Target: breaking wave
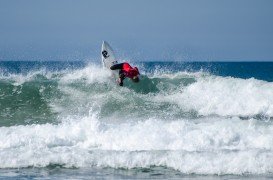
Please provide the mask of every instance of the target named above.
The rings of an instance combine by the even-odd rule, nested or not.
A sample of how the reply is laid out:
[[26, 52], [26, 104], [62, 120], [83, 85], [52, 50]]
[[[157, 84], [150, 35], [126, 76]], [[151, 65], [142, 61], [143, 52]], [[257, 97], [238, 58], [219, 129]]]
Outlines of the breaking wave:
[[44, 69], [34, 70], [25, 74], [19, 73], [2, 73], [0, 77], [0, 127], [0, 168], [37, 167], [45, 167], [55, 163], [68, 167], [84, 167], [141, 168], [156, 166], [162, 166], [178, 170], [184, 173], [209, 174], [267, 174], [273, 172], [273, 164], [271, 160], [273, 156], [273, 83], [252, 78], [246, 79], [216, 76], [205, 72], [174, 72], [168, 71], [142, 72], [140, 84], [135, 84], [126, 79], [124, 87], [119, 87], [111, 77], [111, 72], [103, 69], [96, 65], [90, 64], [83, 68], [53, 71]]

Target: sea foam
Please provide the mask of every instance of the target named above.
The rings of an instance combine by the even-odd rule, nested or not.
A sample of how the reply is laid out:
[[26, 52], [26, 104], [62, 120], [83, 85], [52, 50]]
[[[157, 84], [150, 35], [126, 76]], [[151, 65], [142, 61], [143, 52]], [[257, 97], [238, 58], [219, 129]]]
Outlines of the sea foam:
[[243, 79], [227, 77], [212, 76], [198, 77], [197, 76], [196, 81], [188, 86], [180, 86], [176, 91], [170, 92], [166, 95], [166, 92], [164, 95], [158, 94], [157, 97], [158, 101], [165, 101], [178, 104], [182, 108], [186, 110], [195, 110], [201, 115], [239, 116], [252, 116], [259, 115], [273, 117], [273, 83], [269, 82], [262, 81], [254, 79]]
[[249, 173], [253, 174], [266, 173], [271, 173], [273, 170], [272, 158], [273, 136], [273, 127], [272, 123], [261, 123], [257, 120], [243, 121], [238, 118], [205, 118], [198, 122], [185, 119], [174, 121], [168, 121], [156, 119], [151, 119], [143, 121], [132, 121], [119, 124], [103, 123], [95, 115], [88, 117], [78, 117], [78, 119], [66, 119], [63, 123], [56, 125], [51, 124], [5, 127], [0, 127], [0, 168], [13, 168], [33, 166], [38, 167], [43, 167], [53, 164], [59, 164], [68, 167], [86, 167], [97, 166], [101, 167], [126, 168], [158, 166], [164, 166], [176, 169], [185, 173], [212, 174], [224, 174], [228, 173], [235, 174]]

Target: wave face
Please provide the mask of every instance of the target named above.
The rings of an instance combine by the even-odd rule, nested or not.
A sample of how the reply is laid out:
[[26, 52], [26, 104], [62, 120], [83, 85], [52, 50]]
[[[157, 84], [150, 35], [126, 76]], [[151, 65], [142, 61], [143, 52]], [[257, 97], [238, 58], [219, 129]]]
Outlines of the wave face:
[[[181, 63], [177, 66], [161, 63], [136, 63], [142, 73], [141, 81], [138, 85], [126, 79], [124, 87], [119, 87], [111, 77], [111, 72], [102, 68], [98, 65], [92, 64], [77, 63], [73, 64], [58, 62], [46, 64], [34, 62], [24, 63], [11, 62], [0, 68], [0, 168], [45, 167], [55, 164], [67, 167], [105, 167], [130, 169], [137, 168], [164, 167], [174, 169], [186, 174], [273, 174], [273, 82], [264, 79], [223, 76], [197, 67], [194, 63], [189, 65]], [[182, 66], [186, 69], [178, 69]]]

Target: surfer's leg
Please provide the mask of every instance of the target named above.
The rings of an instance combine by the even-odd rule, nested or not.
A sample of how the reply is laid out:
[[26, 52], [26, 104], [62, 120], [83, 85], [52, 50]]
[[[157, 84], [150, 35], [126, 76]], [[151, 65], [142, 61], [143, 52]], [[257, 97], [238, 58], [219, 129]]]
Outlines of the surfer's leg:
[[122, 69], [123, 63], [119, 63], [121, 64], [116, 64], [110, 67], [111, 71], [112, 70]]

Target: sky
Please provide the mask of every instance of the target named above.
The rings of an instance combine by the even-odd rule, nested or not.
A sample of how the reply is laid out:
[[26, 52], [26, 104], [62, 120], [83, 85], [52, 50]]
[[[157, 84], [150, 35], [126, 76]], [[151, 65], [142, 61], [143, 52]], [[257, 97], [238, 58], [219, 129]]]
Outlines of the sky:
[[115, 51], [117, 59], [128, 59], [136, 61], [261, 61], [273, 61], [273, 0], [267, 0], [23, 0], [0, 0], [0, 60], [38, 60], [42, 61], [55, 60], [73, 61], [84, 60], [95, 60], [100, 59], [100, 50], [103, 39], [107, 41]]

